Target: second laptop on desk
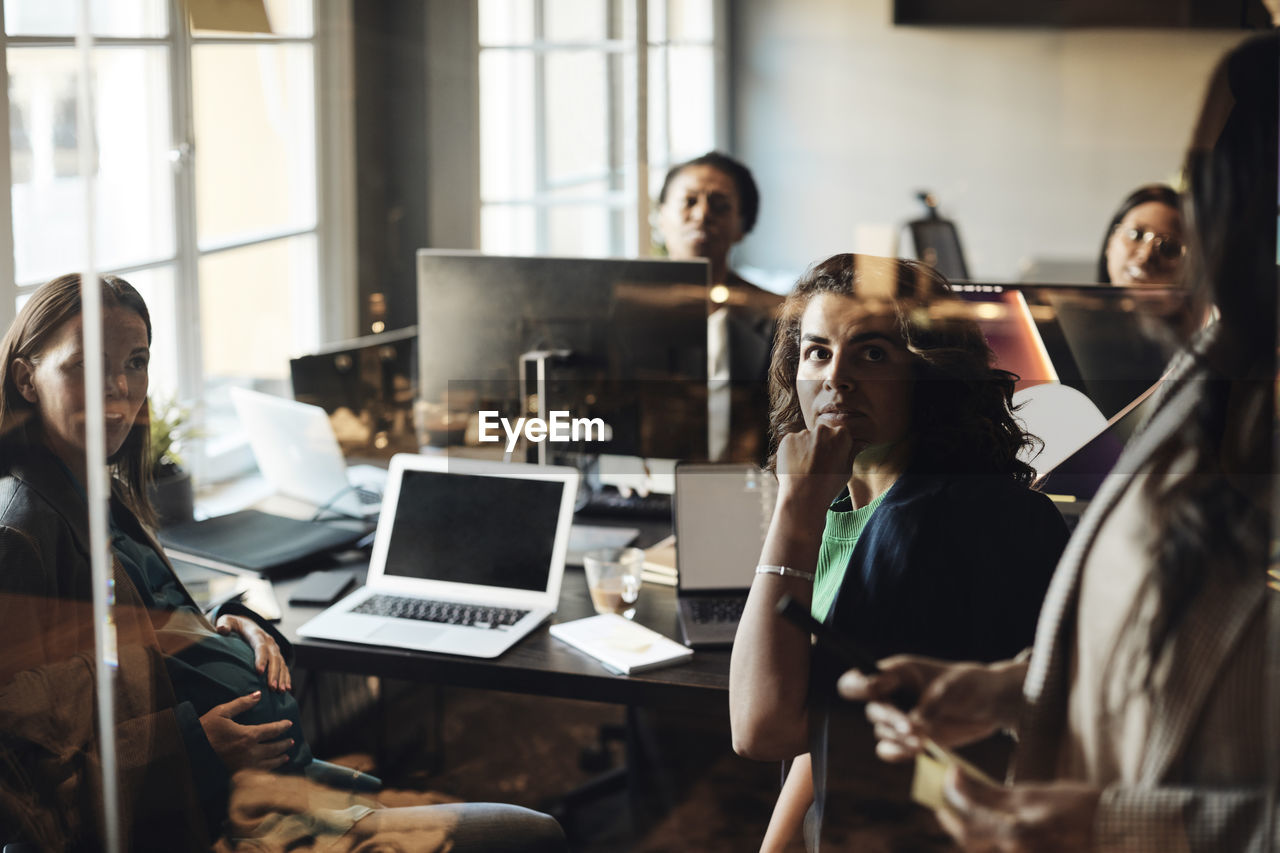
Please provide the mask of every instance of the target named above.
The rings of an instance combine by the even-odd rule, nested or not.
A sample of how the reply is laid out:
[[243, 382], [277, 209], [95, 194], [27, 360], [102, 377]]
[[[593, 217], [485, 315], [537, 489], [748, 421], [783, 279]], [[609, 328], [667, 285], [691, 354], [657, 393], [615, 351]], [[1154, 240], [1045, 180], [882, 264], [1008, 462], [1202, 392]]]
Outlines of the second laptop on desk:
[[676, 470], [675, 523], [676, 539], [677, 589], [680, 628], [685, 645], [696, 648], [732, 645], [759, 557], [776, 498], [776, 481], [772, 474], [749, 464], [680, 464]]
[[375, 466], [363, 465], [348, 468], [328, 416], [322, 408], [241, 388], [231, 388], [230, 393], [238, 415], [247, 431], [256, 462], [263, 476], [278, 493], [309, 503], [335, 514], [368, 519], [379, 513], [385, 473]]
[[445, 457], [405, 455], [393, 456], [366, 585], [297, 629], [300, 636], [487, 658], [496, 657], [551, 616], [558, 603], [579, 475], [574, 468], [500, 463]]

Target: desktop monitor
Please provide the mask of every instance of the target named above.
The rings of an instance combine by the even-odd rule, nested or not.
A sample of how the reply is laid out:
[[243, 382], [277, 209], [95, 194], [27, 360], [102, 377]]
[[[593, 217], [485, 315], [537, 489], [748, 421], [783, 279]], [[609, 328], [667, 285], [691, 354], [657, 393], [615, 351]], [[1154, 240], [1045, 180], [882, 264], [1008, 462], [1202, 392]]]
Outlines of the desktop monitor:
[[[1146, 414], [1151, 393], [1161, 379], [1177, 346], [1175, 325], [1185, 325], [1189, 304], [1186, 292], [1170, 286], [1124, 286], [961, 283], [954, 288], [971, 306], [996, 356], [996, 365], [1020, 375], [1016, 399], [1027, 400], [1031, 386], [1055, 381], [1075, 389], [1096, 409], [1092, 420], [1103, 428], [1077, 437], [1073, 452], [1050, 471], [1039, 471], [1045, 490], [1088, 500], [1115, 463], [1121, 449]], [[1055, 416], [1059, 422], [1080, 413], [1064, 411]]]
[[954, 286], [961, 297], [975, 305], [975, 316], [997, 357], [997, 364], [1023, 377], [1019, 387], [1054, 380], [1082, 391], [1109, 420], [1121, 412], [1159, 380], [1177, 345], [1166, 318], [1181, 317], [1188, 303], [1184, 292], [1165, 286], [1133, 287], [1086, 285], [960, 283]]
[[417, 392], [417, 329], [411, 326], [389, 332], [367, 336], [327, 346], [316, 352], [291, 359], [289, 367], [295, 400], [322, 407], [328, 414], [345, 455], [388, 459], [394, 452], [413, 452], [418, 448], [413, 419], [413, 407]]
[[[551, 451], [618, 454], [681, 459], [706, 459], [708, 443], [706, 342], [709, 269], [705, 261], [689, 261], [490, 256], [472, 252], [420, 250], [418, 254], [418, 316], [421, 395], [429, 442], [439, 444], [475, 443], [479, 411], [497, 411], [514, 423], [516, 417], [561, 410], [573, 418], [600, 419], [610, 428], [602, 441], [547, 444]], [[535, 397], [538, 369], [543, 371], [545, 399]], [[544, 353], [541, 359], [521, 360], [530, 353]], [[521, 375], [527, 380], [521, 400]]]

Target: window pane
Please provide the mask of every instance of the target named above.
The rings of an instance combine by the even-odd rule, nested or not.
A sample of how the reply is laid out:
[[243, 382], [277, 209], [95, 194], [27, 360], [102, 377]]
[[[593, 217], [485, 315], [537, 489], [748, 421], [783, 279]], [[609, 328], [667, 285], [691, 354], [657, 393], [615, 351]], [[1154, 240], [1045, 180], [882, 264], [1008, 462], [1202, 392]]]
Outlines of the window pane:
[[310, 37], [314, 35], [313, 6], [312, 0], [266, 0], [267, 12], [274, 34], [279, 35], [302, 37]]
[[666, 47], [651, 47], [648, 52], [648, 103], [649, 159], [651, 163], [665, 162], [669, 151], [669, 118], [667, 108], [669, 98], [667, 57], [668, 53]]
[[311, 45], [200, 45], [193, 47], [193, 81], [196, 142], [197, 221], [201, 248], [257, 237], [265, 233], [314, 227], [316, 220], [313, 69]]
[[528, 0], [480, 0], [478, 8], [479, 34], [480, 45], [509, 44], [527, 44], [534, 40], [534, 4]]
[[714, 111], [714, 63], [711, 49], [702, 47], [672, 47], [669, 51], [671, 89], [669, 106], [670, 124], [669, 132], [673, 159], [679, 161], [705, 152], [714, 147], [715, 116]]
[[486, 253], [525, 256], [537, 254], [536, 211], [532, 206], [484, 205], [481, 211], [481, 248]]
[[175, 307], [175, 270], [171, 267], [163, 267], [125, 273], [121, 276], [136, 288], [146, 301], [151, 318], [153, 334], [149, 372], [150, 376], [150, 393], [153, 398], [161, 397], [176, 398], [178, 391], [179, 361], [178, 341], [181, 329]]
[[[604, 176], [593, 179], [578, 180], [552, 189], [546, 195], [555, 202], [561, 202], [572, 199], [584, 201], [601, 202], [608, 201], [611, 195], [608, 180]], [[623, 193], [617, 193], [616, 198], [623, 199]]]
[[[167, 0], [91, 0], [91, 27], [94, 35], [120, 37], [164, 37], [167, 33]], [[42, 35], [75, 36], [77, 28], [80, 0], [4, 0], [5, 29], [9, 35]]]
[[692, 40], [710, 42], [713, 38], [714, 25], [712, 0], [669, 0], [670, 5], [668, 37], [672, 40]]
[[[282, 36], [308, 38], [314, 34], [314, 27], [312, 9], [312, 0], [265, 0], [267, 15], [273, 35]], [[238, 33], [197, 29], [192, 34], [202, 38], [214, 37], [245, 37], [245, 33]], [[203, 0], [203, 2], [222, 2], [222, 0]]]
[[611, 238], [613, 213], [608, 207], [597, 205], [555, 206], [547, 209], [548, 225], [548, 241], [547, 254], [554, 256], [606, 256], [614, 254]]
[[528, 53], [486, 50], [480, 54], [481, 195], [485, 200], [497, 199], [528, 198], [534, 191], [534, 161], [536, 150], [534, 139], [533, 55]]
[[316, 242], [312, 234], [203, 256], [198, 264], [204, 373], [207, 392], [229, 380], [282, 380], [288, 376], [290, 356], [315, 349], [318, 341], [318, 319]]
[[608, 5], [597, 0], [544, 0], [544, 36], [547, 41], [559, 42], [578, 41], [601, 41], [607, 39]]
[[[94, 54], [94, 84], [97, 121], [96, 264], [103, 269], [120, 268], [170, 257], [174, 254], [173, 191], [168, 153], [170, 148], [167, 49], [162, 47], [99, 48]], [[35, 283], [84, 266], [84, 186], [78, 175], [77, 76], [79, 63], [72, 48], [12, 48], [8, 50], [11, 156], [16, 279], [21, 283]]]
[[547, 116], [547, 182], [552, 185], [583, 176], [596, 176], [608, 173], [610, 162], [607, 131], [610, 118], [608, 96], [607, 55], [595, 52], [574, 51], [547, 54], [546, 61]]
[[647, 12], [648, 18], [648, 42], [653, 43], [661, 43], [666, 41], [667, 17], [667, 0], [648, 0]]

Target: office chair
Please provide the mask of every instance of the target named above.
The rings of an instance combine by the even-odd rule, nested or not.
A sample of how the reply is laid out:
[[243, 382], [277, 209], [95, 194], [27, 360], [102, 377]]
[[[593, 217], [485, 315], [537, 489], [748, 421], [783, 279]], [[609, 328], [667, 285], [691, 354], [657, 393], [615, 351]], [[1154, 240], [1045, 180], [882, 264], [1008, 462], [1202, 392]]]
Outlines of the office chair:
[[937, 199], [929, 191], [918, 191], [917, 198], [925, 207], [925, 217], [908, 222], [905, 227], [910, 233], [916, 258], [933, 267], [950, 281], [969, 280], [969, 275], [961, 242], [954, 222], [939, 215]]

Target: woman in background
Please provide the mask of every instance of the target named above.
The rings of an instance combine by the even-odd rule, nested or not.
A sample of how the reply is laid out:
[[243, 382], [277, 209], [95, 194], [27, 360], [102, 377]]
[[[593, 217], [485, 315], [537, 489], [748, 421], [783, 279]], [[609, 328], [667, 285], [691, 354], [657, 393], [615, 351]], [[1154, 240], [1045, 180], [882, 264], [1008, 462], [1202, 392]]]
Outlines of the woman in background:
[[708, 311], [710, 458], [717, 460], [744, 460], [762, 463], [767, 452], [768, 438], [764, 433], [768, 407], [766, 380], [780, 296], [752, 284], [729, 268], [729, 252], [755, 225], [760, 205], [759, 191], [750, 170], [741, 162], [720, 152], [711, 152], [670, 168], [659, 195], [656, 227], [668, 256], [675, 260], [708, 260], [711, 289]]
[[1185, 253], [1181, 204], [1178, 194], [1168, 185], [1150, 184], [1139, 188], [1126, 197], [1110, 222], [1101, 248], [1096, 275], [1096, 282], [1116, 285], [1175, 284], [1179, 282]]

